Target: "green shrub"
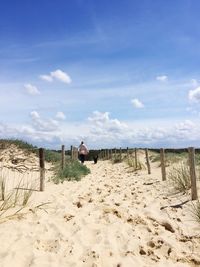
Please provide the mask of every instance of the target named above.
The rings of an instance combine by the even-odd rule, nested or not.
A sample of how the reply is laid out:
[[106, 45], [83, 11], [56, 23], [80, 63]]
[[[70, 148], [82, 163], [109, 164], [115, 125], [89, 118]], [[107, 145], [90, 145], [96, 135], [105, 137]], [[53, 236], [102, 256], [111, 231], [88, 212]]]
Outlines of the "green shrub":
[[46, 150], [45, 148], [45, 161], [53, 163], [61, 162], [61, 153], [54, 151], [50, 150]]
[[174, 167], [169, 171], [168, 178], [169, 180], [173, 185], [176, 190], [180, 192], [184, 192], [191, 188], [191, 184], [190, 175], [189, 166], [185, 163], [180, 163], [178, 166]]
[[113, 157], [112, 162], [114, 164], [123, 162], [123, 160], [122, 155], [120, 158], [120, 155], [117, 155]]
[[86, 167], [86, 166], [82, 164], [78, 161], [74, 160], [69, 160], [71, 161], [67, 161], [67, 162], [63, 170], [62, 170], [60, 166], [56, 168], [56, 174], [54, 180], [55, 183], [63, 182], [65, 180], [70, 181], [74, 180], [78, 181], [82, 178], [81, 177], [86, 175], [90, 173], [90, 169]]

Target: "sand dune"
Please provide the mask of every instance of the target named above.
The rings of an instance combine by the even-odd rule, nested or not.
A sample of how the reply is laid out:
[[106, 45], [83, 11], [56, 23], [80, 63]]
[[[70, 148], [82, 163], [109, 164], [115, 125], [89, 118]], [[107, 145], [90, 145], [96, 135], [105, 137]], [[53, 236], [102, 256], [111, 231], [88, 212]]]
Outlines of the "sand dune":
[[[58, 266], [81, 267], [132, 267], [165, 266], [173, 267], [200, 266], [200, 225], [196, 223], [192, 217], [191, 208], [191, 201], [179, 208], [168, 207], [191, 198], [190, 196], [181, 194], [177, 195], [172, 194], [167, 183], [161, 181], [160, 169], [155, 164], [151, 175], [148, 175], [146, 170], [139, 171], [134, 173], [123, 163], [113, 165], [106, 160], [95, 165], [91, 163], [86, 163], [92, 172], [79, 182], [66, 182], [57, 185], [47, 182], [45, 192], [35, 192], [32, 198], [31, 205], [24, 210], [22, 216], [6, 221], [0, 225], [1, 244], [0, 249], [0, 267], [7, 267], [11, 266], [20, 267], [54, 267]], [[48, 204], [36, 209], [32, 208], [44, 202]]]

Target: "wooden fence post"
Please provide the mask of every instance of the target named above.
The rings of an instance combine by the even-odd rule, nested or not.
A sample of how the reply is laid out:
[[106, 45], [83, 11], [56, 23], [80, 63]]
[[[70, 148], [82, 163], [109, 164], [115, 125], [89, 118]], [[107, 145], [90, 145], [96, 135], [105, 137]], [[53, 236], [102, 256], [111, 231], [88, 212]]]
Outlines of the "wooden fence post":
[[122, 160], [122, 150], [120, 146], [120, 160]]
[[190, 171], [191, 187], [191, 194], [192, 200], [197, 200], [198, 198], [197, 192], [196, 179], [195, 162], [195, 149], [193, 147], [189, 147], [188, 149], [189, 155], [189, 165]]
[[43, 148], [39, 148], [39, 159], [40, 175], [40, 191], [44, 191], [44, 187], [45, 173], [45, 163], [44, 150]]
[[135, 164], [136, 170], [138, 165], [137, 154], [137, 148], [134, 149], [135, 155]]
[[129, 158], [129, 148], [127, 146], [127, 158]]
[[164, 150], [162, 147], [160, 150], [160, 156], [161, 166], [162, 176], [162, 180], [165, 181], [166, 179], [166, 174], [165, 159], [165, 155]]
[[64, 169], [65, 161], [65, 147], [66, 146], [62, 145], [62, 157], [61, 164], [61, 168]]
[[148, 172], [148, 174], [151, 174], [150, 161], [149, 160], [148, 149], [147, 148], [145, 149], [146, 161]]
[[71, 160], [73, 160], [73, 146], [71, 144], [71, 150], [70, 148], [71, 152]]
[[112, 160], [113, 157], [112, 152], [112, 148], [110, 151], [110, 159]]
[[117, 152], [115, 147], [114, 153], [114, 157], [116, 160]]
[[110, 159], [109, 158], [109, 151], [110, 150], [106, 149], [106, 160]]

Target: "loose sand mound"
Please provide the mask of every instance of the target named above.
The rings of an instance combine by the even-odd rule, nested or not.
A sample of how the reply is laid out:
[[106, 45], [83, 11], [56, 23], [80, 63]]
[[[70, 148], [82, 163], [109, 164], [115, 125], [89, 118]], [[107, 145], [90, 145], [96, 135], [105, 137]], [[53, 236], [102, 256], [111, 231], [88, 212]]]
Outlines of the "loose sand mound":
[[[3, 149], [1, 145], [0, 152], [0, 178], [4, 180], [6, 184], [6, 190], [8, 191], [18, 186], [22, 187], [23, 186], [36, 189], [39, 188], [39, 159], [37, 155], [37, 150], [35, 154], [31, 149], [21, 149], [16, 144], [9, 144], [4, 144]], [[45, 163], [46, 177], [49, 178], [52, 174], [52, 165], [49, 163]]]
[[176, 195], [171, 194], [168, 184], [161, 181], [160, 169], [154, 167], [150, 176], [145, 169], [134, 173], [123, 163], [113, 165], [107, 161], [96, 164], [86, 163], [92, 172], [79, 182], [66, 182], [57, 185], [47, 182], [45, 192], [35, 192], [32, 198], [32, 207], [45, 202], [51, 203], [36, 210], [31, 209], [22, 217], [7, 221], [0, 225], [1, 244], [0, 249], [0, 267], [12, 266], [19, 267], [54, 267], [58, 266], [81, 267], [138, 267], [161, 266], [173, 267], [200, 266], [200, 227], [191, 216], [191, 203], [188, 202], [180, 208], [173, 208], [169, 206], [177, 204], [189, 199], [189, 196], [180, 194]]

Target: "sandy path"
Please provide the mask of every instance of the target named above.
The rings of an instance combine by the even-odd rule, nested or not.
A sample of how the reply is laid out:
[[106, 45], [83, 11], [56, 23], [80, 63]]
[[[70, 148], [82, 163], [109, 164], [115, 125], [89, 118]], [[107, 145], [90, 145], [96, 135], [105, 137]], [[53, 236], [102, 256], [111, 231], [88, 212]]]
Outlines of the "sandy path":
[[179, 203], [186, 200], [189, 196], [174, 196], [169, 194], [167, 183], [161, 181], [160, 169], [154, 168], [152, 175], [146, 175], [147, 170], [134, 173], [123, 163], [112, 165], [108, 160], [97, 164], [87, 163], [92, 173], [85, 177], [79, 182], [67, 182], [57, 185], [46, 183], [46, 189], [44, 193], [35, 193], [32, 199], [33, 206], [43, 202], [51, 202], [45, 209], [43, 208], [34, 212], [30, 212], [20, 219], [15, 219], [0, 224], [0, 235], [1, 239], [0, 254], [0, 267], [14, 266], [18, 267], [36, 267], [77, 266], [98, 267], [167, 266], [200, 266], [200, 259], [199, 255], [200, 247], [200, 227], [191, 217], [191, 207], [189, 203], [178, 209], [168, 207], [160, 211], [160, 207]]

